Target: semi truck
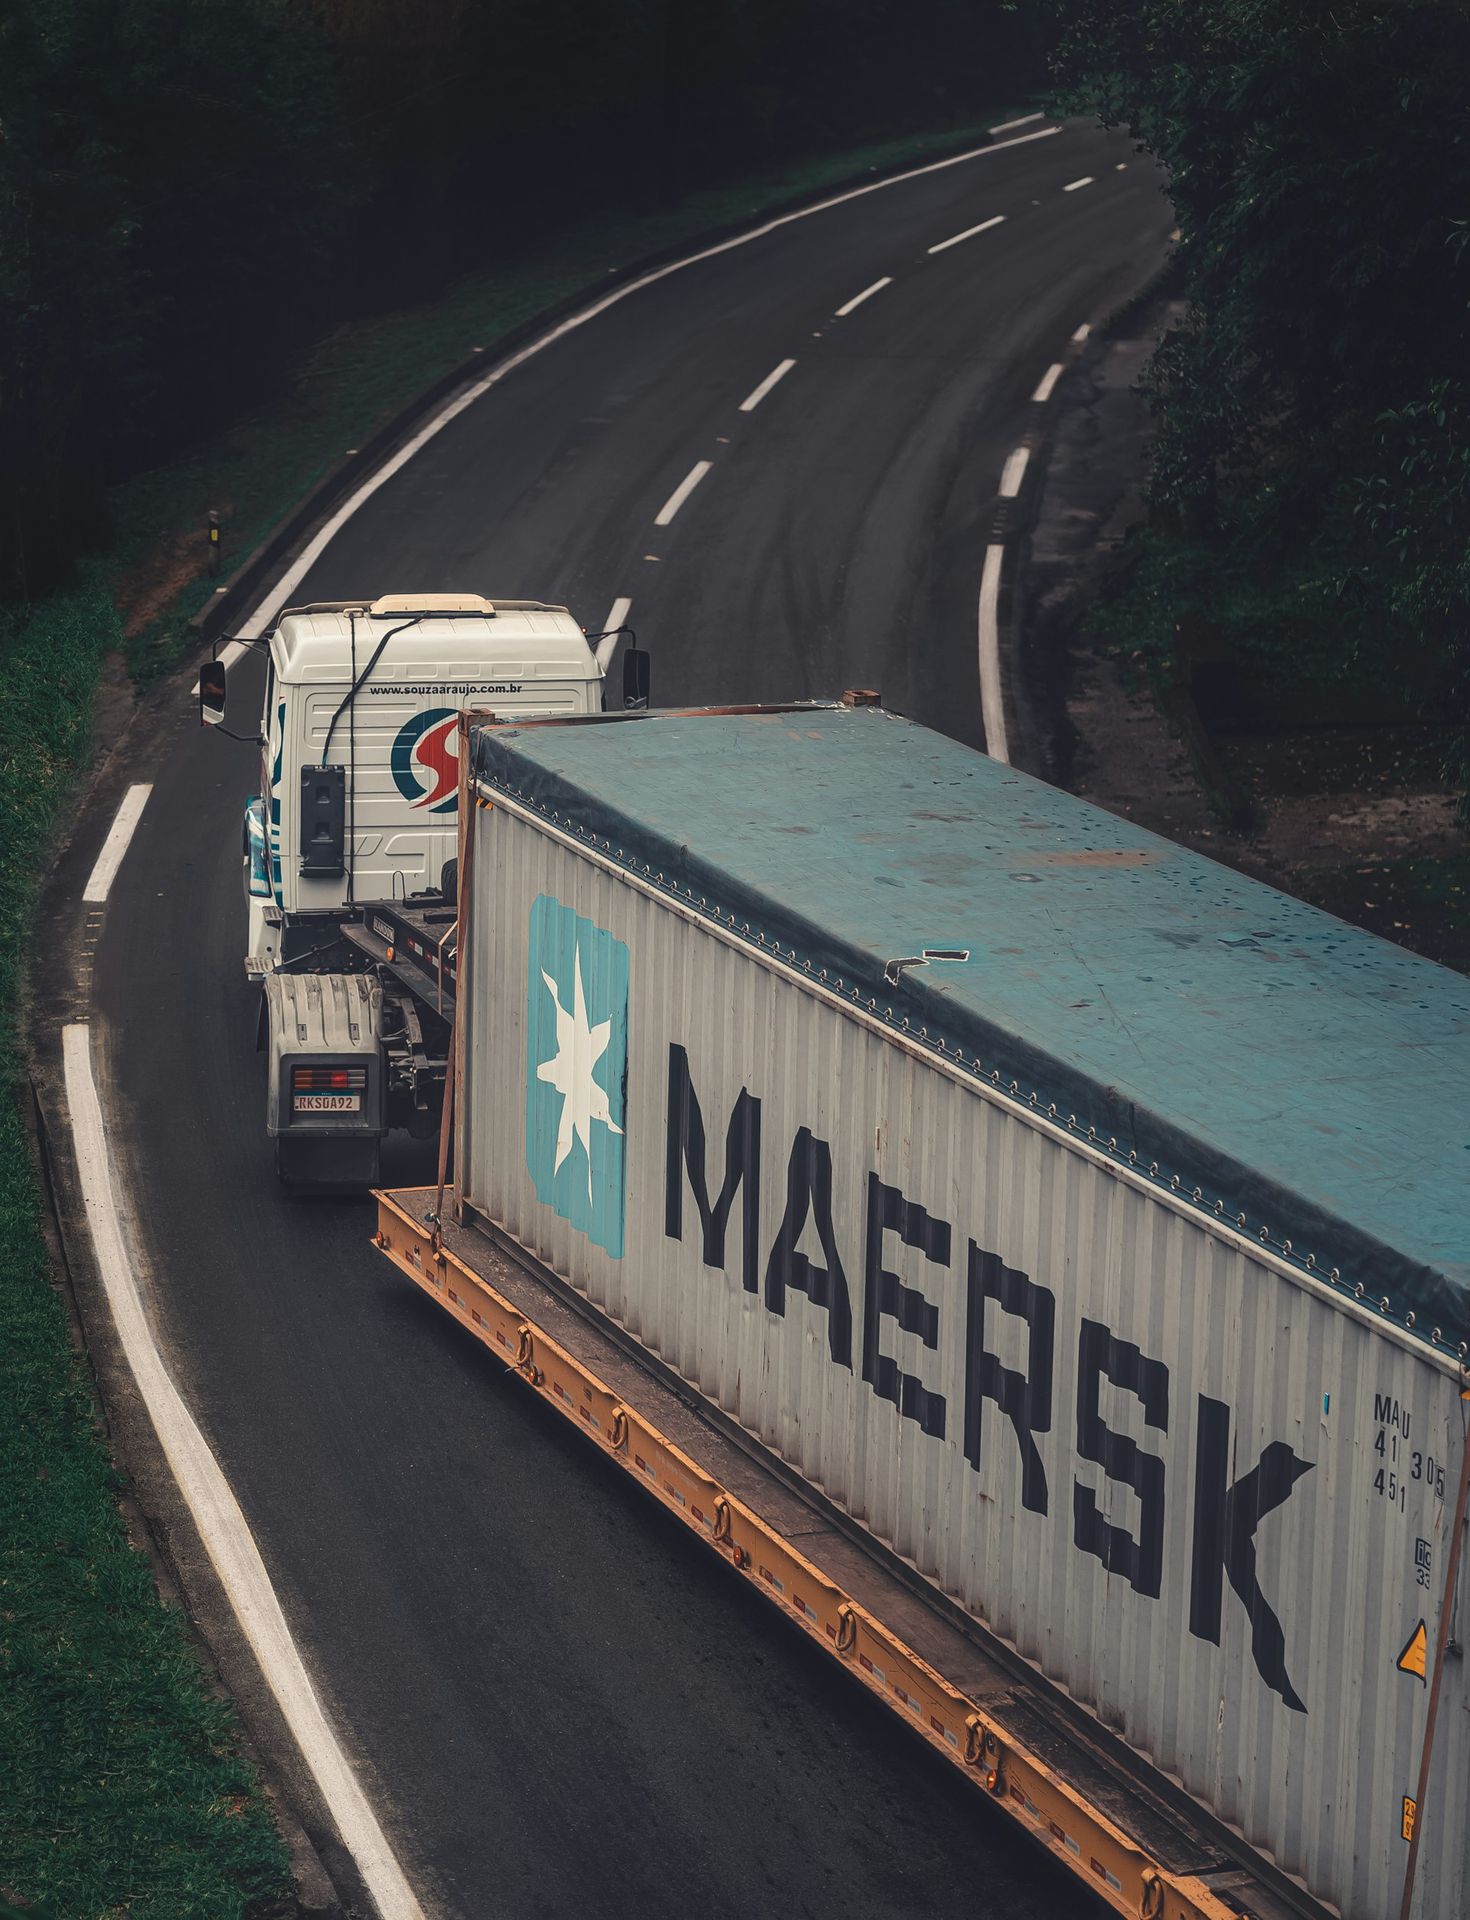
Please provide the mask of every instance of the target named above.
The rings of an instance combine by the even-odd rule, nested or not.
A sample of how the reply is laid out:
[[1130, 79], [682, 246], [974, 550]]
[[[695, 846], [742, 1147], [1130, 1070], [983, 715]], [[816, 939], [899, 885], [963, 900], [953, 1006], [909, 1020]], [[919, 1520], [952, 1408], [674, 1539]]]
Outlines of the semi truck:
[[863, 701], [767, 710], [598, 714], [592, 693], [562, 715], [459, 720], [456, 874], [432, 916], [368, 909], [360, 937], [450, 1035], [438, 1183], [378, 1194], [375, 1245], [463, 1328], [1115, 1911], [1152, 1920], [1460, 1915], [1470, 1910], [1470, 1713], [1461, 1557], [1470, 1475], [1470, 986], [1459, 977]]
[[[605, 676], [587, 635], [564, 606], [454, 594], [401, 594], [287, 608], [258, 642], [267, 666], [259, 733], [242, 737], [260, 752], [259, 790], [246, 805], [242, 839], [247, 978], [260, 986], [256, 1038], [268, 1057], [266, 1126], [282, 1181], [301, 1187], [367, 1186], [378, 1178], [381, 1141], [395, 1127], [424, 1138], [437, 1131], [454, 1001], [421, 991], [424, 960], [453, 941], [453, 886], [461, 715], [468, 709], [510, 717], [585, 715], [603, 710]], [[227, 679], [217, 649], [199, 676], [200, 721], [225, 730]], [[623, 698], [627, 705], [647, 701], [647, 654], [630, 643], [623, 652]]]

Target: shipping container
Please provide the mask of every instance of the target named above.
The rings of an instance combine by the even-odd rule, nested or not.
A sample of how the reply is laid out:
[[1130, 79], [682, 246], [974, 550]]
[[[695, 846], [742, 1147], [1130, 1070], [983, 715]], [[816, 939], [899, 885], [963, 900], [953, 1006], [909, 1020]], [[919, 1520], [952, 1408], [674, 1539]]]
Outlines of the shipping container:
[[[461, 1210], [511, 1238], [1252, 1846], [1351, 1920], [1397, 1913], [1412, 1822], [1422, 1814], [1416, 1916], [1470, 1911], [1470, 1721], [1460, 1597], [1440, 1621], [1465, 1443], [1470, 1284], [1470, 987], [1463, 979], [910, 723], [869, 708], [817, 707], [766, 713], [662, 714], [475, 729], [466, 814], [455, 1161]], [[1415, 1805], [1440, 1629], [1448, 1636], [1429, 1796]]]

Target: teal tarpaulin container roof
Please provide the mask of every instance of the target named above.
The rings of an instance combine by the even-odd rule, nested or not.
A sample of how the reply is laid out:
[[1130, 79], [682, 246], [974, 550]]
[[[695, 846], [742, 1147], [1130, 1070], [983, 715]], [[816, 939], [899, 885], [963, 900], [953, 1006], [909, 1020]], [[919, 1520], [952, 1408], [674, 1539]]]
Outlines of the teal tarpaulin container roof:
[[[661, 713], [479, 729], [474, 746], [476, 775], [671, 888], [795, 957], [795, 964], [962, 1058], [966, 1068], [1050, 1107], [1157, 1176], [1269, 1233], [1370, 1299], [1455, 1347], [1470, 1328], [1470, 981], [919, 726], [871, 708], [816, 707], [764, 712]], [[899, 968], [929, 950], [969, 955]]]

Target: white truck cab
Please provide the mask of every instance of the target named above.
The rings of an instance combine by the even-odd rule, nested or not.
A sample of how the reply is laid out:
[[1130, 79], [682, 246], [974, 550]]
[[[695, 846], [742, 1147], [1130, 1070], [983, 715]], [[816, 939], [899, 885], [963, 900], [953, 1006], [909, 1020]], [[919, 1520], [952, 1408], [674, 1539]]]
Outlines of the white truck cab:
[[[603, 672], [585, 634], [566, 609], [534, 600], [490, 601], [475, 595], [401, 595], [288, 609], [268, 637], [259, 791], [247, 804], [244, 839], [248, 977], [262, 982], [256, 1042], [268, 1055], [266, 1125], [282, 1180], [302, 1189], [371, 1185], [378, 1177], [380, 1141], [397, 1128], [422, 1138], [438, 1129], [453, 1023], [459, 734], [465, 710], [507, 718], [598, 714], [605, 707]], [[199, 671], [200, 720], [223, 723], [226, 689], [225, 665], [216, 658]], [[648, 657], [634, 646], [623, 655], [623, 706], [647, 705]]]
[[565, 608], [524, 600], [492, 602], [475, 595], [398, 594], [355, 605], [334, 603], [287, 610], [271, 633], [262, 725], [260, 789], [246, 817], [247, 975], [262, 978], [303, 944], [290, 930], [356, 902], [400, 898], [437, 886], [443, 866], [455, 855], [459, 716], [466, 709], [529, 717], [599, 712], [604, 676], [581, 628]]

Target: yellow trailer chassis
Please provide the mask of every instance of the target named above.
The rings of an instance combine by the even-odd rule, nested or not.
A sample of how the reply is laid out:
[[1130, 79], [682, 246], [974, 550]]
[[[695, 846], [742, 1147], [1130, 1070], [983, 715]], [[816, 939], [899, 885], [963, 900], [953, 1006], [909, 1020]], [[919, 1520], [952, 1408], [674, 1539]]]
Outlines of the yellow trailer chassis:
[[1105, 1749], [1037, 1714], [1019, 1683], [846, 1538], [704, 1421], [688, 1402], [633, 1359], [559, 1283], [501, 1255], [481, 1232], [432, 1224], [435, 1189], [378, 1192], [377, 1247], [539, 1395], [752, 1585], [1117, 1913], [1141, 1920], [1278, 1920], [1321, 1912], [1307, 1897], [1221, 1849], [1203, 1817], [1197, 1822], [1110, 1762]]

